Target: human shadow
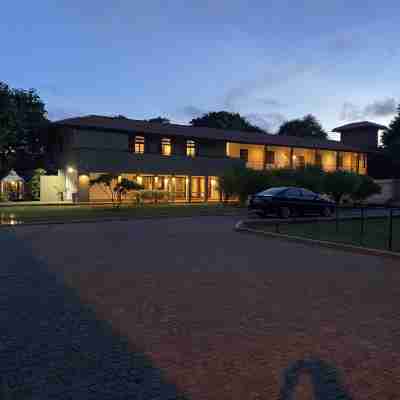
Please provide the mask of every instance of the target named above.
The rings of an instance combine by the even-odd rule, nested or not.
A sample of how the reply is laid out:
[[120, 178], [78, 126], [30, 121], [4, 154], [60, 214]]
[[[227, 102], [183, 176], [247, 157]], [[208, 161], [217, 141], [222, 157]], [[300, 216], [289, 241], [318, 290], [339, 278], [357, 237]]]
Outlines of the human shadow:
[[279, 398], [281, 400], [296, 400], [294, 397], [294, 392], [299, 382], [300, 375], [307, 374], [311, 377], [315, 400], [353, 400], [345, 390], [341, 381], [339, 373], [336, 367], [323, 361], [316, 359], [311, 359], [309, 360], [300, 360], [291, 365], [284, 373], [283, 382]]
[[115, 334], [110, 323], [98, 319], [93, 309], [81, 303], [76, 290], [65, 286], [61, 278], [51, 273], [45, 264], [37, 260], [33, 252], [13, 235], [11, 230], [3, 229], [0, 236], [0, 380], [0, 400], [49, 399], [99, 400], [106, 399], [157, 399], [164, 400], [187, 399], [174, 385], [168, 382], [161, 370], [154, 366], [149, 358], [139, 351], [134, 351], [127, 338]]

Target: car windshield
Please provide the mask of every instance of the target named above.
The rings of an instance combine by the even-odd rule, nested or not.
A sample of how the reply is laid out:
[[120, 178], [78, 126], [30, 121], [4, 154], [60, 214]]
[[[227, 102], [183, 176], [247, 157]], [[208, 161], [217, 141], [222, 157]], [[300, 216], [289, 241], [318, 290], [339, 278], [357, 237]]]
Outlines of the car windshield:
[[286, 189], [284, 188], [281, 187], [277, 188], [271, 188], [257, 194], [260, 196], [272, 196], [278, 194], [284, 190]]

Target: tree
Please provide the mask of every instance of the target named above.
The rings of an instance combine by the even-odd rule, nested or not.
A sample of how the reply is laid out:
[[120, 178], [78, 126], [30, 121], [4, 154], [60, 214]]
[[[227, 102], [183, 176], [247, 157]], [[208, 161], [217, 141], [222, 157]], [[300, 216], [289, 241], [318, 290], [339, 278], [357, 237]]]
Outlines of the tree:
[[28, 184], [30, 191], [33, 200], [40, 200], [40, 177], [46, 174], [46, 170], [42, 169], [43, 168], [39, 168], [35, 170], [33, 175]]
[[360, 181], [360, 176], [356, 174], [351, 172], [343, 171], [338, 170], [338, 171], [326, 173], [324, 184], [325, 192], [333, 197], [333, 198], [338, 205], [340, 203], [344, 195], [353, 195], [359, 187]]
[[220, 111], [218, 112], [211, 112], [203, 115], [203, 116], [191, 120], [191, 125], [195, 127], [206, 127], [220, 129], [232, 130], [241, 131], [258, 132], [265, 133], [265, 131], [258, 127], [253, 125], [238, 113], [233, 113], [225, 111]]
[[90, 180], [90, 186], [98, 185], [110, 198], [112, 203], [117, 203], [118, 207], [122, 201], [122, 196], [127, 194], [130, 191], [140, 190], [143, 189], [143, 186], [134, 181], [129, 180], [125, 178], [119, 179], [119, 176], [114, 174], [100, 174], [97, 178]]
[[398, 161], [400, 154], [400, 104], [397, 109], [398, 113], [389, 125], [388, 129], [383, 132], [382, 139], [383, 144], [385, 148], [388, 152], [391, 157], [396, 161]]
[[46, 137], [42, 134], [47, 131], [44, 129], [48, 122], [44, 103], [34, 89], [27, 90], [13, 89], [6, 84], [0, 81], [0, 169], [5, 169], [9, 167], [13, 160], [19, 155], [23, 154], [31, 158], [33, 158], [43, 155], [45, 151]]
[[154, 123], [166, 124], [170, 124], [170, 120], [167, 118], [159, 116], [159, 117], [148, 119], [147, 122]]
[[279, 128], [278, 135], [292, 136], [301, 137], [313, 138], [318, 139], [327, 139], [328, 137], [327, 133], [323, 129], [320, 123], [313, 115], [310, 114], [301, 119], [295, 119], [288, 121], [284, 122]]
[[352, 199], [360, 202], [364, 200], [373, 195], [381, 193], [382, 189], [380, 185], [375, 182], [371, 177], [364, 175], [360, 176], [359, 177], [359, 183], [357, 187], [353, 193], [351, 195]]

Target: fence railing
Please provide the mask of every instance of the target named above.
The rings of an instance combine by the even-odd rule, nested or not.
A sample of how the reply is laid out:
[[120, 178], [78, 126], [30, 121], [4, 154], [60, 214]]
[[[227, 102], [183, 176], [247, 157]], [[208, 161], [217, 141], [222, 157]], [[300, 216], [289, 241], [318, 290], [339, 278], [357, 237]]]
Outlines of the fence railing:
[[294, 236], [302, 236], [320, 240], [339, 242], [397, 252], [400, 252], [400, 208], [394, 207], [337, 207], [333, 218], [294, 218], [290, 220], [285, 220], [277, 219], [274, 223], [270, 224], [269, 230], [273, 230], [277, 233], [286, 234]]

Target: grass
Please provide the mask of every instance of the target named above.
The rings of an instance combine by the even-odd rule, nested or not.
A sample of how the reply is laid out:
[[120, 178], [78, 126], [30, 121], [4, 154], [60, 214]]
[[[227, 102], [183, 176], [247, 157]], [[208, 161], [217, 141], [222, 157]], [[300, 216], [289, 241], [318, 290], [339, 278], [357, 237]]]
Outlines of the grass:
[[[300, 237], [310, 238], [319, 240], [344, 243], [378, 249], [387, 250], [389, 241], [389, 222], [388, 218], [369, 218], [365, 220], [364, 231], [364, 235], [361, 235], [362, 225], [360, 219], [350, 219], [340, 220], [338, 224], [338, 231], [335, 221], [323, 221], [303, 223], [282, 223], [279, 227], [279, 233]], [[400, 216], [393, 218], [393, 233], [392, 250], [400, 253]], [[271, 225], [265, 224], [262, 229], [270, 232], [276, 232], [276, 224]], [[257, 228], [260, 229], [260, 224]]]
[[88, 220], [110, 218], [131, 218], [154, 217], [183, 217], [211, 215], [230, 215], [240, 213], [240, 208], [232, 206], [226, 206], [219, 204], [202, 204], [160, 205], [145, 205], [139, 206], [123, 205], [119, 208], [115, 208], [107, 205], [93, 205], [43, 206], [38, 205], [32, 206], [27, 206], [19, 205], [8, 207], [0, 207], [0, 224], [19, 223], [51, 221]]

